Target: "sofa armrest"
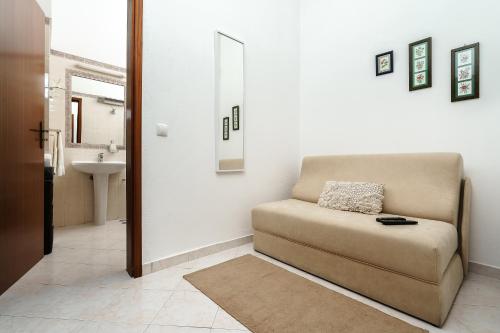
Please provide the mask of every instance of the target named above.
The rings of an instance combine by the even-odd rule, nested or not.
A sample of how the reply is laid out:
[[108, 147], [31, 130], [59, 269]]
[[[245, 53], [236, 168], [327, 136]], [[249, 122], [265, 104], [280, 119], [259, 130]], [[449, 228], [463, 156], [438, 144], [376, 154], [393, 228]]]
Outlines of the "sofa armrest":
[[471, 201], [472, 187], [470, 178], [466, 177], [462, 182], [461, 196], [460, 205], [458, 228], [459, 253], [461, 257], [463, 267], [464, 275], [465, 277], [468, 273], [469, 259], [469, 241], [470, 235]]

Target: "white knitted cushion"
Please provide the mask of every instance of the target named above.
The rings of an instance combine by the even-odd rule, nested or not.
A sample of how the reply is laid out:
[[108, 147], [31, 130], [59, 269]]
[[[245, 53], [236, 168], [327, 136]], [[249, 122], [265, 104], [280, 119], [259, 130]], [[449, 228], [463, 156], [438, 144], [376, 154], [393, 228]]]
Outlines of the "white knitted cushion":
[[350, 182], [328, 181], [326, 183], [318, 201], [318, 206], [338, 210], [358, 212], [368, 214], [377, 214], [381, 212], [384, 198], [383, 193], [383, 185], [379, 184], [362, 182]]

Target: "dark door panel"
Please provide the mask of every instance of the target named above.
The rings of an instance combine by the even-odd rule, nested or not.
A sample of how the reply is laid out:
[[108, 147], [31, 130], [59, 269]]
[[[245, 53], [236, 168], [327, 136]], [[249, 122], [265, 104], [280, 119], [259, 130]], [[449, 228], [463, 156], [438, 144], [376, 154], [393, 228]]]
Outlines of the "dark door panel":
[[35, 0], [0, 0], [0, 273], [0, 294], [7, 289], [43, 257], [43, 149], [40, 148], [39, 133], [31, 130], [38, 129], [43, 120], [44, 104], [44, 15]]

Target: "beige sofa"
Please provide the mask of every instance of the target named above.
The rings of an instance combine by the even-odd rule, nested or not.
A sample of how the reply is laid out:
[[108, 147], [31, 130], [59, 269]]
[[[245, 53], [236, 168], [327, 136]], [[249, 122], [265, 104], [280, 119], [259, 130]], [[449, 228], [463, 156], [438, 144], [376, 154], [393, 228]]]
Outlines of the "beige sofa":
[[[330, 156], [304, 157], [300, 178], [293, 190], [292, 199], [262, 204], [252, 210], [255, 250], [263, 253], [436, 325], [442, 327], [468, 268], [468, 263], [471, 185], [470, 180], [463, 177], [463, 162], [460, 154], [450, 153]], [[328, 209], [319, 207], [317, 202], [324, 185], [327, 180], [374, 182], [384, 184], [384, 215], [392, 214], [417, 219], [420, 224], [412, 226], [385, 226], [375, 221], [376, 216]]]

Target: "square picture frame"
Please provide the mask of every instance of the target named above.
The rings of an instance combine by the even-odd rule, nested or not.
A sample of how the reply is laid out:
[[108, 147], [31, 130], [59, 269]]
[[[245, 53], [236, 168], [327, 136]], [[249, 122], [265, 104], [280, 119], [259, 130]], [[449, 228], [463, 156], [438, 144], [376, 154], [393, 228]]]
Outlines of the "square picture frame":
[[432, 87], [432, 36], [409, 44], [409, 91], [411, 91], [428, 88]]
[[480, 50], [479, 43], [474, 43], [457, 48], [451, 50], [451, 102], [455, 102], [460, 101], [479, 98], [480, 96]]
[[229, 140], [229, 133], [230, 129], [229, 124], [229, 117], [224, 117], [223, 120], [223, 140], [225, 141]]
[[240, 109], [239, 105], [237, 105], [232, 107], [232, 128], [235, 132], [236, 131], [240, 129]]
[[390, 51], [379, 54], [375, 56], [376, 73], [376, 77], [377, 76], [393, 73], [394, 69], [394, 55], [392, 50]]

